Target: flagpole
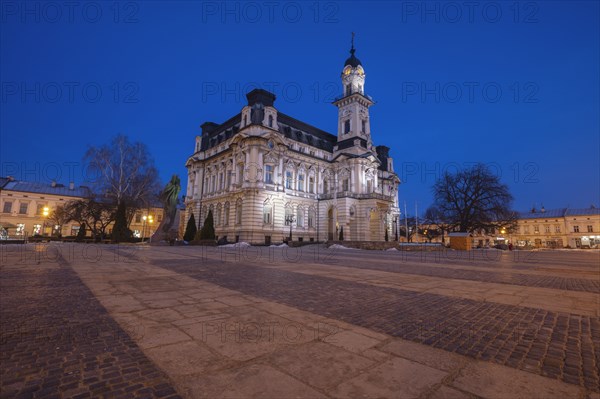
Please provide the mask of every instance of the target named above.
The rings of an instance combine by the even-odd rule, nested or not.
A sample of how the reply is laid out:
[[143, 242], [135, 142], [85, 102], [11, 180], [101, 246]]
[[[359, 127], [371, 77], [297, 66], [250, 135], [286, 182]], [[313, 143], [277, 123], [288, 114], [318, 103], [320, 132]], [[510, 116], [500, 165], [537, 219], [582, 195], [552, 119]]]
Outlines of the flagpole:
[[418, 214], [417, 201], [415, 201], [415, 238], [415, 242], [419, 243], [418, 242]]
[[405, 213], [404, 211], [405, 219], [405, 235], [406, 241], [408, 244], [408, 229], [407, 212], [406, 201], [404, 201], [404, 207]]

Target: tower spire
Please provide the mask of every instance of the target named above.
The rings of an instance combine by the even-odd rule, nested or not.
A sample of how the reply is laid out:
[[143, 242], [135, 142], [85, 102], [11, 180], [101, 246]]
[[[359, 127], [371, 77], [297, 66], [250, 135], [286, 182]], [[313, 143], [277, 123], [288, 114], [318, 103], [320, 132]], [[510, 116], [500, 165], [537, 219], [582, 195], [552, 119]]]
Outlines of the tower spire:
[[353, 56], [355, 52], [354, 43], [355, 32], [352, 32], [351, 35], [351, 48], [350, 52]]

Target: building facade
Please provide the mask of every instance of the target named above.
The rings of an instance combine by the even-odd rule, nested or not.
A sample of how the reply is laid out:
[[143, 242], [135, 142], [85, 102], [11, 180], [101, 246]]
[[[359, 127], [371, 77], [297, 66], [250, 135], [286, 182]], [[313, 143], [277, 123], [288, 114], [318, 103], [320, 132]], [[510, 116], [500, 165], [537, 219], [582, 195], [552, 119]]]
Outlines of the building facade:
[[275, 95], [260, 88], [247, 93], [248, 104], [238, 114], [221, 124], [207, 122], [202, 125], [202, 134], [196, 138], [194, 154], [185, 162], [188, 172], [185, 221], [193, 212], [200, 228], [211, 210], [217, 236], [227, 237], [228, 241], [242, 241], [258, 244], [267, 244], [285, 241], [291, 234], [292, 240], [305, 241], [337, 240], [342, 232], [345, 240], [384, 240], [386, 229], [392, 238], [399, 212], [397, 195], [400, 181], [394, 170], [388, 146], [373, 146], [370, 124], [369, 109], [375, 103], [365, 92], [365, 72], [352, 47], [341, 74], [343, 93], [333, 104], [338, 108], [338, 132], [334, 135], [279, 112], [274, 106]]
[[576, 248], [597, 248], [600, 243], [600, 210], [594, 207], [580, 209], [564, 208], [545, 210], [544, 208], [520, 214], [516, 230], [509, 235], [516, 246], [527, 246], [553, 248], [561, 248], [565, 247]]
[[473, 236], [473, 247], [512, 243], [515, 247], [522, 248], [600, 248], [600, 210], [594, 207], [577, 209], [571, 208], [546, 209], [542, 207], [540, 210], [533, 209], [527, 212], [521, 212], [518, 216], [516, 227], [512, 229], [497, 229], [486, 234], [482, 232]]
[[[50, 216], [55, 209], [64, 205], [70, 201], [86, 199], [92, 196], [91, 190], [85, 186], [76, 187], [72, 182], [67, 185], [54, 182], [48, 183], [21, 181], [8, 177], [0, 178], [0, 224], [8, 233], [9, 237], [20, 239], [37, 235], [44, 236], [76, 236], [80, 228], [79, 222], [71, 221], [61, 226], [53, 223]], [[163, 209], [157, 205], [137, 211], [129, 226], [136, 238], [149, 238], [155, 231], [162, 220], [163, 214]], [[109, 235], [112, 230], [112, 222], [106, 230]], [[88, 236], [92, 233], [87, 231]]]

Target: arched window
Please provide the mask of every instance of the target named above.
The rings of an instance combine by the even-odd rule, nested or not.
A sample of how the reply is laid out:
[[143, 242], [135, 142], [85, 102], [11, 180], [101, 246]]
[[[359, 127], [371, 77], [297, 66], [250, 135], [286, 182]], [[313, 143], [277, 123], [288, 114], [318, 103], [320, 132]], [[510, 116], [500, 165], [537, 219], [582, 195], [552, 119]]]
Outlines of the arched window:
[[224, 208], [224, 225], [227, 226], [229, 225], [229, 218], [230, 206], [229, 202], [226, 202]]
[[304, 227], [304, 210], [303, 208], [299, 206], [297, 209], [296, 222], [297, 220], [297, 227]]
[[293, 187], [293, 172], [291, 171], [286, 171], [286, 188], [288, 189], [292, 189]]
[[268, 126], [272, 128], [273, 126], [273, 116], [271, 115], [269, 115], [268, 122]]
[[315, 223], [316, 217], [315, 209], [311, 207], [308, 211], [308, 226], [309, 228], [313, 228], [315, 227]]
[[222, 217], [222, 207], [220, 203], [219, 203], [216, 208], [215, 224], [216, 226], [220, 226], [221, 225]]
[[272, 224], [273, 216], [273, 208], [271, 204], [267, 202], [265, 202], [263, 206], [263, 223], [266, 224]]
[[304, 185], [305, 181], [304, 175], [303, 173], [299, 173], [298, 176], [298, 181], [297, 190], [300, 191], [304, 191]]
[[346, 120], [344, 123], [344, 134], [348, 134], [350, 131], [350, 120]]
[[239, 200], [238, 201], [236, 204], [236, 224], [241, 225], [242, 223], [242, 202], [243, 201]]
[[286, 206], [285, 211], [285, 219], [284, 217], [285, 225], [287, 226], [291, 225], [293, 220], [293, 212], [291, 206]]

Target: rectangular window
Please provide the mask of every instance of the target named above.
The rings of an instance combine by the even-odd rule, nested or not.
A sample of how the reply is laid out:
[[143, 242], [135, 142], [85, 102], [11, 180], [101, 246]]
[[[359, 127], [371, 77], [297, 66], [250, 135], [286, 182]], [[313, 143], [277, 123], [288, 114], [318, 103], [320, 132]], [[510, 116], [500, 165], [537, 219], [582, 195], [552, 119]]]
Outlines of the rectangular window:
[[580, 232], [579, 231], [579, 227], [580, 226], [577, 225], [573, 226], [573, 231], [576, 233]]
[[362, 120], [362, 133], [366, 133], [366, 121], [364, 120]]
[[556, 233], [560, 233], [561, 231], [560, 226], [558, 225], [555, 226], [555, 231]]
[[23, 236], [25, 232], [25, 224], [23, 223], [18, 223], [16, 229], [16, 235], [21, 236]]
[[11, 213], [12, 209], [12, 202], [10, 201], [6, 201], [5, 203], [4, 201], [3, 212], [4, 213]]
[[242, 166], [240, 168], [239, 180], [238, 183], [241, 184], [243, 183], [244, 177], [244, 170]]
[[298, 188], [297, 186], [298, 191], [304, 191], [304, 175], [300, 174], [299, 176], [298, 174]]
[[159, 223], [162, 222], [162, 216], [163, 216], [160, 212], [157, 216], [157, 220]]
[[141, 221], [142, 215], [138, 213], [138, 214], [135, 215], [135, 222], [137, 223], [141, 223]]
[[342, 191], [348, 191], [349, 189], [349, 181], [348, 179], [344, 179], [342, 183]]
[[348, 134], [350, 131], [350, 120], [346, 120], [344, 123], [344, 134]]
[[271, 165], [265, 165], [265, 183], [269, 184], [273, 184], [273, 166]]
[[43, 210], [45, 206], [44, 204], [37, 204], [36, 209], [36, 215], [42, 215], [43, 211]]
[[219, 175], [219, 184], [220, 190], [223, 190], [224, 188], [224, 175], [225, 174], [221, 173]]
[[550, 227], [551, 226], [545, 226], [545, 233], [549, 233], [551, 232]]
[[309, 188], [308, 186], [309, 193], [314, 193], [314, 177], [309, 177]]
[[534, 227], [534, 233], [539, 233], [539, 228], [536, 224]]
[[216, 190], [216, 176], [213, 175], [212, 177], [211, 186], [211, 192], [215, 192]]
[[327, 194], [328, 192], [328, 181], [326, 180], [324, 180], [323, 185], [323, 193]]
[[231, 185], [232, 179], [232, 171], [228, 171], [227, 174], [227, 184], [226, 182], [228, 189]]
[[589, 232], [593, 232], [593, 227], [592, 225], [588, 225], [587, 227], [587, 231]]
[[28, 208], [28, 203], [20, 203], [19, 214], [27, 214]]
[[286, 172], [286, 188], [288, 189], [292, 189], [293, 179], [293, 175], [291, 171], [287, 171], [289, 172]]
[[41, 224], [34, 224], [33, 227], [33, 235], [41, 235], [42, 231]]
[[80, 229], [80, 226], [76, 225], [72, 225], [71, 227], [71, 231], [70, 235], [72, 236], [76, 236], [78, 233]]

